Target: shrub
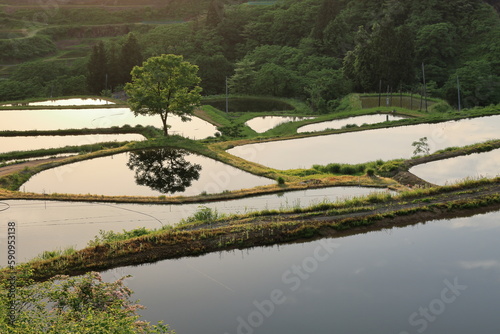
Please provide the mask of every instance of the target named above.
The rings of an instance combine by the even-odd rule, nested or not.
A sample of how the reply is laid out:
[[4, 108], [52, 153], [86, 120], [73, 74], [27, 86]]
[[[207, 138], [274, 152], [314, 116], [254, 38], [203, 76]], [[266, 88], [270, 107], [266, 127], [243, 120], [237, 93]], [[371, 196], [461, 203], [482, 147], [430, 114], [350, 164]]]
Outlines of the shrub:
[[370, 176], [370, 177], [375, 175], [375, 170], [372, 168], [370, 168], [366, 170], [366, 175], [369, 176]]
[[285, 182], [284, 178], [280, 176], [280, 177], [277, 178], [277, 181], [278, 185], [284, 185], [285, 183]]
[[224, 215], [218, 213], [217, 209], [212, 209], [208, 207], [204, 206], [200, 206], [198, 210], [191, 216], [185, 219], [182, 219], [180, 223], [181, 225], [183, 224], [197, 222], [211, 224], [215, 222], [217, 220], [224, 217]]
[[331, 163], [326, 166], [326, 170], [330, 173], [340, 173], [341, 165], [337, 163]]
[[340, 169], [340, 173], [343, 174], [348, 175], [352, 175], [356, 173], [356, 168], [354, 166], [348, 165], [342, 165]]
[[[25, 334], [46, 333], [50, 334], [63, 333], [157, 333], [171, 333], [166, 325], [161, 324], [153, 325], [139, 320], [138, 310], [145, 307], [134, 302], [130, 298], [133, 292], [125, 285], [124, 280], [127, 276], [110, 283], [104, 282], [100, 274], [93, 272], [77, 277], [57, 276], [52, 279], [42, 283], [34, 283], [29, 277], [25, 278], [21, 271], [17, 277], [23, 276], [22, 280], [24, 284], [16, 289], [15, 303], [18, 307], [15, 326], [10, 325], [3, 316], [0, 320], [0, 333]], [[5, 307], [9, 302], [5, 293], [0, 298], [0, 306]]]
[[366, 165], [364, 164], [358, 164], [360, 165], [356, 165], [356, 167], [355, 167], [357, 172], [359, 173], [363, 173], [365, 171], [366, 167]]
[[443, 101], [432, 105], [429, 109], [433, 112], [438, 112], [443, 113], [448, 112], [452, 110], [451, 106], [446, 102]]
[[404, 162], [403, 160], [394, 160], [385, 163], [378, 168], [378, 171], [381, 175], [386, 176], [390, 176], [394, 173], [401, 167]]

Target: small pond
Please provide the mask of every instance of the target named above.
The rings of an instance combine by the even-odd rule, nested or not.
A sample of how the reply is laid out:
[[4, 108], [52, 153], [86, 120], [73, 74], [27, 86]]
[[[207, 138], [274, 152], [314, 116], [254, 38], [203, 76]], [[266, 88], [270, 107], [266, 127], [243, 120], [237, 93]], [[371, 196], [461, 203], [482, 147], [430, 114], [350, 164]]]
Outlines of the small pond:
[[262, 133], [267, 131], [275, 127], [284, 123], [291, 122], [299, 121], [307, 119], [311, 119], [314, 117], [304, 117], [282, 116], [262, 116], [253, 118], [245, 123], [245, 124], [258, 133]]
[[59, 148], [67, 146], [77, 146], [94, 144], [97, 143], [108, 142], [141, 141], [146, 139], [143, 136], [138, 134], [100, 134], [98, 135], [79, 135], [57, 136], [29, 136], [7, 137], [0, 137], [0, 153], [15, 151], [23, 151], [43, 149], [54, 148]]
[[[136, 126], [136, 125], [162, 127], [162, 123], [159, 116], [134, 116], [133, 112], [128, 108], [95, 108], [91, 109], [58, 109], [36, 110], [0, 110], [0, 131], [9, 130], [16, 130], [20, 131], [31, 130], [47, 130], [70, 129], [95, 128], [106, 128], [125, 125]], [[193, 139], [202, 139], [214, 135], [217, 131], [215, 126], [197, 117], [192, 117], [191, 121], [187, 122], [182, 122], [180, 118], [176, 116], [172, 116], [168, 118], [168, 124], [172, 126], [169, 131], [170, 134], [176, 134]]]
[[[278, 100], [261, 98], [229, 98], [228, 103], [228, 108], [229, 112], [253, 112], [276, 111], [282, 111], [293, 110], [294, 107], [285, 102], [283, 102]], [[202, 104], [207, 105], [213, 106], [213, 107], [226, 112], [226, 98], [221, 98], [219, 99], [214, 99], [206, 100], [202, 101]]]
[[[173, 225], [190, 216], [202, 206], [208, 207], [216, 210], [220, 213], [244, 213], [267, 209], [271, 210], [288, 209], [299, 207], [305, 207], [325, 201], [332, 202], [350, 197], [366, 195], [375, 192], [385, 192], [385, 189], [357, 187], [331, 187], [325, 188], [288, 192], [280, 194], [265, 195], [240, 199], [199, 204], [167, 205], [123, 204], [52, 201], [36, 201], [10, 200], [0, 203], [0, 218], [5, 221], [16, 221], [18, 226], [18, 255], [20, 260], [25, 261], [34, 257], [46, 250], [62, 249], [71, 246], [81, 249], [102, 230], [112, 230], [118, 232], [134, 229], [139, 227], [158, 228], [164, 225]], [[6, 265], [6, 259], [0, 257], [0, 265]]]
[[232, 148], [228, 152], [245, 159], [267, 166], [278, 169], [309, 168], [314, 164], [343, 163], [361, 163], [380, 159], [387, 160], [399, 158], [411, 158], [414, 148], [411, 143], [427, 136], [431, 153], [444, 148], [455, 146], [463, 146], [492, 139], [498, 139], [500, 131], [500, 116], [492, 116], [468, 119], [431, 124], [423, 124], [354, 132], [297, 139], [245, 145]]
[[141, 313], [149, 322], [163, 320], [179, 333], [254, 333], [265, 334], [288, 333], [342, 334], [363, 333], [418, 333], [443, 334], [497, 333], [498, 329], [498, 308], [500, 297], [500, 269], [498, 236], [500, 232], [500, 211], [465, 218], [431, 221], [427, 223], [340, 238], [262, 248], [239, 250], [209, 254], [199, 257], [160, 261], [154, 264], [114, 269], [104, 273], [105, 280], [114, 280], [129, 274], [133, 276], [126, 283], [135, 292], [134, 297], [148, 308]]
[[360, 126], [364, 124], [371, 124], [380, 123], [388, 121], [393, 121], [405, 118], [401, 116], [384, 114], [375, 114], [371, 115], [367, 115], [352, 117], [341, 119], [337, 119], [329, 121], [311, 124], [301, 127], [296, 131], [299, 133], [321, 131], [329, 129], [340, 129], [347, 126], [352, 125]]
[[73, 163], [44, 171], [35, 175], [20, 188], [24, 191], [39, 193], [49, 193], [90, 194], [117, 196], [125, 195], [134, 196], [143, 196], [178, 195], [189, 196], [198, 195], [204, 192], [211, 194], [218, 193], [228, 190], [236, 190], [274, 183], [275, 181], [263, 177], [259, 177], [206, 157], [193, 154], [181, 149], [159, 149], [157, 150], [135, 151]]
[[445, 160], [435, 161], [415, 166], [410, 169], [410, 172], [431, 183], [439, 185], [444, 185], [448, 183], [453, 183], [468, 178], [486, 177], [491, 178], [500, 175], [500, 148], [489, 152], [451, 158]]

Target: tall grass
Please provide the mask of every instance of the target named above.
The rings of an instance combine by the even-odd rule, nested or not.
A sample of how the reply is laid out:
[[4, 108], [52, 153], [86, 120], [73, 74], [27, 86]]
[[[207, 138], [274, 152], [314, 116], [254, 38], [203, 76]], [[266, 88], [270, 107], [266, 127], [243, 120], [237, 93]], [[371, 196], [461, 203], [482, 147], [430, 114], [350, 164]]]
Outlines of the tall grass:
[[199, 206], [198, 210], [191, 216], [181, 220], [179, 223], [180, 226], [187, 224], [195, 223], [204, 224], [212, 224], [221, 219], [227, 216], [219, 213], [217, 209], [213, 209], [205, 206]]
[[110, 231], [100, 230], [99, 235], [95, 236], [94, 240], [88, 241], [88, 246], [93, 247], [101, 244], [112, 243], [118, 241], [125, 240], [146, 235], [151, 233], [152, 231], [147, 229], [144, 227], [140, 227], [129, 231], [125, 230], [121, 233], [113, 232], [115, 231]]

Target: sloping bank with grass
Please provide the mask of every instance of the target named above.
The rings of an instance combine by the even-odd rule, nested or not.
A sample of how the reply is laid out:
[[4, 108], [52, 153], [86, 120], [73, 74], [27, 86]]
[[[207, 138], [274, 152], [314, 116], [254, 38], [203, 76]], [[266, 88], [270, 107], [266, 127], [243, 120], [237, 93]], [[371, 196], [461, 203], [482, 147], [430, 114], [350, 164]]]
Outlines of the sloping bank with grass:
[[[434, 219], [463, 216], [500, 209], [500, 178], [490, 179], [470, 180], [451, 186], [436, 187], [403, 192], [395, 196], [388, 194], [374, 194], [337, 203], [323, 203], [308, 208], [276, 211], [267, 210], [243, 215], [220, 216], [215, 212], [205, 209], [176, 227], [165, 227], [161, 229], [149, 231], [145, 229], [128, 232], [122, 235], [105, 233], [91, 242], [89, 247], [47, 259], [39, 259], [28, 263], [34, 274], [35, 280], [45, 280], [57, 274], [75, 275], [90, 271], [99, 271], [121, 266], [134, 265], [188, 256], [197, 256], [211, 252], [277, 244], [326, 237], [337, 237], [424, 222]], [[8, 275], [8, 270], [4, 269], [1, 275]]]
[[[17, 152], [0, 155], [2, 159], [17, 158], [28, 158], [50, 154], [73, 152], [81, 152], [82, 148], [93, 152], [65, 158], [54, 159], [34, 166], [23, 168], [16, 172], [0, 177], [0, 199], [62, 200], [69, 201], [91, 201], [125, 203], [173, 204], [190, 203], [200, 203], [212, 201], [224, 200], [289, 191], [332, 186], [361, 186], [385, 188], [398, 186], [397, 182], [388, 178], [375, 178], [364, 174], [364, 170], [351, 175], [339, 175], [333, 176], [327, 172], [316, 173], [312, 176], [299, 170], [289, 171], [275, 170], [234, 156], [224, 151], [198, 141], [194, 141], [178, 136], [171, 136], [167, 137], [152, 137], [148, 140], [143, 142], [121, 143], [109, 143], [99, 144], [99, 150], [93, 151], [96, 147], [79, 147], [43, 150], [35, 152]], [[143, 197], [131, 196], [112, 196], [61, 194], [44, 194], [26, 193], [18, 191], [22, 184], [34, 175], [48, 169], [85, 160], [138, 150], [154, 149], [163, 147], [179, 148], [217, 160], [255, 175], [270, 178], [270, 185], [215, 194], [202, 194], [190, 197], [176, 196]], [[272, 184], [274, 179], [276, 183]]]

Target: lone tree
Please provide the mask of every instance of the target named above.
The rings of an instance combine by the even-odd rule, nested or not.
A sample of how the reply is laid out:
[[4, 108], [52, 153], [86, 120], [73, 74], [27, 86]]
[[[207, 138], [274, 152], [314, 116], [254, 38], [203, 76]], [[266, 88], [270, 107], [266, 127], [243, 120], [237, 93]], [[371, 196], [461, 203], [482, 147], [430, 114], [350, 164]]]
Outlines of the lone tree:
[[143, 63], [143, 66], [135, 66], [131, 72], [132, 78], [132, 82], [126, 84], [125, 90], [129, 98], [128, 102], [131, 109], [135, 115], [160, 115], [163, 125], [164, 132], [167, 137], [169, 125], [167, 123], [167, 119], [169, 114], [180, 116], [182, 121], [189, 121], [195, 107], [199, 106], [201, 98], [200, 93], [202, 89], [198, 85], [201, 80], [197, 75], [198, 67], [183, 60], [182, 56], [169, 54], [150, 58]]

